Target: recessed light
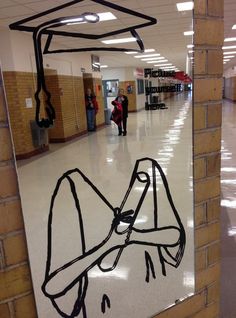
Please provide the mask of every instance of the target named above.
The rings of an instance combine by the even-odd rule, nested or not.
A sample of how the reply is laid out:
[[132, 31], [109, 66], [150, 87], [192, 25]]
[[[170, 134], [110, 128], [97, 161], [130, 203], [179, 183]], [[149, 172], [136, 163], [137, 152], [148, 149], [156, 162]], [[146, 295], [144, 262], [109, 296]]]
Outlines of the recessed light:
[[108, 68], [108, 65], [101, 65], [100, 68]]
[[233, 25], [232, 29], [235, 30], [236, 28], [236, 24], [234, 25]]
[[190, 50], [192, 51], [187, 52], [190, 54], [194, 53], [194, 51]]
[[144, 52], [146, 53], [155, 52], [155, 49], [145, 49]]
[[146, 62], [149, 64], [160, 63], [164, 62], [168, 62], [168, 60], [166, 59], [158, 61], [152, 61]]
[[108, 21], [117, 19], [115, 15], [113, 13], [109, 12], [104, 12], [103, 13], [99, 13], [97, 14], [99, 17], [101, 22], [102, 21]]
[[195, 46], [192, 44], [188, 45], [187, 44], [187, 48], [193, 48]]
[[166, 66], [162, 66], [162, 68], [168, 70], [173, 70], [177, 68], [174, 66], [173, 67], [169, 66], [170, 67]]
[[189, 2], [185, 2], [179, 3], [176, 4], [178, 11], [184, 11], [193, 10], [194, 5], [193, 1]]
[[131, 51], [133, 52], [125, 52], [125, 54], [131, 54], [129, 55], [133, 54], [137, 54], [139, 52], [135, 51]]
[[232, 51], [228, 52], [223, 52], [224, 55], [227, 55], [236, 54], [236, 51]]
[[132, 37], [128, 38], [124, 38], [116, 39], [105, 40], [101, 41], [102, 43], [107, 44], [116, 44], [123, 43], [136, 42], [136, 38]]
[[223, 48], [223, 50], [232, 49], [236, 49], [236, 46], [223, 46], [222, 50]]
[[154, 57], [152, 58], [145, 58], [140, 60], [145, 61], [158, 60], [163, 60], [166, 58], [164, 57]]
[[194, 31], [186, 31], [182, 33], [186, 36], [189, 36], [194, 34]]
[[145, 57], [149, 58], [147, 57], [153, 57], [160, 56], [160, 54], [159, 53], [155, 53], [155, 54], [139, 55], [133, 57], [138, 58], [147, 58]]
[[[109, 12], [104, 12], [102, 13], [97, 13], [97, 14], [99, 17], [99, 22], [112, 20], [117, 19], [113, 13]], [[77, 18], [73, 18], [60, 21], [63, 23], [68, 23], [70, 25], [77, 24], [86, 23], [88, 22], [84, 21], [83, 17], [79, 17]], [[88, 18], [90, 17], [88, 16], [87, 16]]]
[[233, 38], [226, 38], [225, 37], [224, 42], [231, 42], [236, 41], [236, 37], [231, 37]]
[[155, 64], [154, 66], [162, 67], [163, 66], [171, 66], [173, 64], [169, 63], [165, 63], [167, 64]]

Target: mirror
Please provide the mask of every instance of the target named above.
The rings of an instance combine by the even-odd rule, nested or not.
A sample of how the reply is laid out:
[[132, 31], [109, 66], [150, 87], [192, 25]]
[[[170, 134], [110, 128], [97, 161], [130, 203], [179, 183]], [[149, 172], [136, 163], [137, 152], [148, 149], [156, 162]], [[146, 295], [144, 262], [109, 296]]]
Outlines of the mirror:
[[[47, 129], [29, 124], [34, 120], [35, 106], [33, 95], [36, 87], [35, 76], [36, 72], [31, 37], [14, 30], [10, 33], [13, 48], [20, 53], [14, 60], [15, 68], [24, 73], [25, 91], [18, 93], [21, 100], [21, 114], [18, 119], [22, 125], [22, 140], [13, 119], [15, 107], [8, 101], [15, 145], [18, 161], [18, 170], [24, 218], [36, 301], [39, 318], [50, 317], [113, 317], [117, 318], [132, 317], [144, 318], [152, 317], [194, 293], [194, 233], [193, 210], [192, 125], [191, 75], [192, 59], [187, 46], [192, 44], [192, 37], [182, 33], [192, 29], [192, 11], [177, 11], [177, 1], [158, 0], [145, 3], [133, 0], [128, 2], [119, 1], [119, 5], [158, 19], [158, 24], [138, 30], [146, 49], [143, 53], [134, 53], [135, 43], [126, 43], [128, 52], [98, 52], [101, 72], [91, 72], [91, 53], [51, 54], [44, 55], [44, 65], [47, 85], [51, 92], [56, 114], [55, 124]], [[83, 23], [69, 25], [70, 31], [94, 34], [139, 23], [140, 17], [131, 17], [126, 13], [109, 8], [114, 18], [102, 21], [99, 30], [95, 24]], [[127, 135], [118, 129], [113, 115], [111, 122], [111, 112], [116, 106], [111, 104], [120, 89], [121, 94], [117, 100], [121, 104], [127, 97], [129, 114], [127, 119], [124, 105], [122, 110], [127, 122]], [[70, 49], [92, 45], [90, 39], [71, 39], [56, 35], [52, 46], [53, 50]], [[90, 129], [86, 116], [90, 110], [83, 98], [90, 88], [96, 96], [98, 107], [94, 129]], [[73, 15], [83, 12], [105, 13], [108, 9], [96, 1], [83, 1], [75, 4]], [[31, 4], [31, 9], [40, 12], [36, 4]], [[47, 9], [54, 6], [49, 0]], [[94, 106], [94, 95], [89, 102]], [[19, 58], [22, 53], [25, 66]], [[69, 14], [65, 7], [64, 17]], [[120, 38], [128, 37], [124, 32]], [[46, 103], [42, 97], [42, 105]]]

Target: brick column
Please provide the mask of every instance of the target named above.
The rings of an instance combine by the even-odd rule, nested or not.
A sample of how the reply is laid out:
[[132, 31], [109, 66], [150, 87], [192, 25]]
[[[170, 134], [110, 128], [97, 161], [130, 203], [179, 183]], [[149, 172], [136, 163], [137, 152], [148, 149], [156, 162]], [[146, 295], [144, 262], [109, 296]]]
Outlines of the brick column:
[[222, 108], [222, 85], [223, 63], [223, 54], [222, 49], [224, 38], [224, 24], [223, 20], [224, 4], [223, 0], [199, 0], [195, 2], [195, 19], [194, 23], [195, 31], [195, 54], [194, 99], [194, 161], [195, 183], [195, 200], [196, 208], [195, 212], [196, 228], [195, 242], [196, 248], [196, 286], [197, 292], [204, 291], [206, 296], [206, 308], [193, 317], [219, 317], [219, 311], [220, 250], [220, 163]]
[[15, 162], [13, 151], [12, 140], [9, 127], [9, 122], [7, 114], [4, 90], [2, 79], [2, 75], [0, 72], [0, 181], [0, 270], [0, 317], [5, 318], [37, 318], [31, 280], [31, 276], [28, 262], [28, 258], [24, 227], [17, 178]]

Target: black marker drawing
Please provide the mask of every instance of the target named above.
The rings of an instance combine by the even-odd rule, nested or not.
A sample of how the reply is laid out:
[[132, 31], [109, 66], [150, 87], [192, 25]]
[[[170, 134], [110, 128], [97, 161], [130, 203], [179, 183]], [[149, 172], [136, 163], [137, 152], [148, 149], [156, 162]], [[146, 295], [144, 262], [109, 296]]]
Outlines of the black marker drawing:
[[111, 306], [109, 297], [105, 294], [104, 293], [102, 300], [101, 307], [102, 313], [105, 313], [106, 312], [106, 308], [109, 308], [110, 310]]
[[[73, 19], [80, 22], [95, 23], [99, 22], [99, 14], [92, 12], [84, 12], [77, 16], [60, 16], [60, 11], [67, 8], [71, 8], [72, 11], [74, 5], [84, 2], [84, 0], [74, 0], [40, 13], [21, 20], [11, 24], [9, 29], [27, 32], [31, 32], [33, 35], [34, 50], [36, 63], [37, 75], [37, 89], [35, 93], [36, 107], [36, 111], [35, 120], [40, 127], [45, 127], [47, 128], [52, 125], [55, 119], [55, 111], [53, 106], [51, 103], [51, 95], [46, 86], [43, 64], [43, 54], [83, 52], [88, 51], [114, 51], [119, 52], [134, 51], [134, 49], [127, 48], [103, 47], [93, 47], [68, 49], [50, 50], [51, 43], [54, 36], [59, 36], [76, 38], [96, 40], [129, 32], [136, 41], [138, 48], [137, 52], [144, 52], [144, 45], [136, 30], [142, 28], [158, 23], [156, 19], [135, 11], [104, 0], [91, 0], [92, 4], [99, 4], [109, 8], [144, 20], [144, 22], [125, 28], [96, 35], [87, 33], [71, 32], [67, 30], [61, 30], [62, 26], [67, 26], [69, 21]], [[40, 100], [39, 96], [42, 91], [46, 97], [46, 110], [47, 118], [40, 118]], [[26, 23], [33, 22], [37, 23], [37, 19], [47, 16], [56, 12], [58, 13], [58, 17], [33, 26]], [[43, 50], [42, 49], [42, 37], [47, 35], [47, 40]], [[82, 6], [80, 10], [84, 10]]]
[[145, 259], [147, 272], [146, 275], [146, 279], [145, 279], [148, 284], [150, 280], [150, 269], [152, 274], [153, 279], [156, 279], [156, 276], [154, 267], [152, 259], [150, 255], [146, 250], [145, 253]]
[[[44, 295], [50, 299], [53, 305], [61, 317], [74, 317], [93, 318], [87, 314], [88, 308], [86, 304], [86, 296], [91, 283], [90, 276], [95, 268], [97, 273], [112, 275], [117, 270], [124, 258], [126, 251], [130, 253], [135, 246], [144, 247], [143, 252], [145, 256], [144, 263], [146, 267], [146, 272], [143, 276], [147, 286], [156, 279], [157, 274], [154, 268], [160, 264], [162, 271], [159, 275], [167, 276], [168, 264], [176, 268], [180, 265], [184, 254], [186, 239], [185, 231], [179, 215], [174, 205], [166, 177], [160, 165], [154, 160], [150, 158], [144, 158], [136, 161], [129, 185], [122, 202], [119, 207], [114, 207], [81, 170], [76, 169], [65, 172], [57, 183], [51, 201], [48, 225], [48, 249], [45, 278], [42, 288]], [[64, 211], [57, 217], [57, 212], [61, 207], [61, 200], [71, 201], [75, 216], [72, 226], [78, 238], [73, 244], [72, 249], [75, 257], [67, 260], [68, 249], [63, 235], [71, 235], [62, 229], [67, 226], [67, 216], [70, 211]], [[175, 225], [159, 226], [158, 206], [157, 173], [160, 178], [164, 193]], [[103, 291], [97, 310], [103, 313], [112, 312], [113, 302], [108, 292]], [[94, 214], [98, 225], [92, 229], [97, 234], [90, 236], [94, 243], [88, 242], [88, 235], [85, 229], [85, 218], [90, 213]], [[140, 226], [139, 218], [143, 208], [148, 212], [153, 219], [150, 227], [145, 224]], [[107, 213], [106, 219], [111, 221], [104, 233], [104, 227], [96, 213], [97, 209], [104, 209]], [[65, 310], [59, 305], [65, 297], [74, 299], [72, 308]], [[79, 193], [85, 187], [88, 191], [88, 197], [92, 202], [87, 202], [94, 206], [94, 210], [87, 210], [86, 199]], [[64, 196], [63, 191], [69, 191], [71, 199]], [[57, 258], [62, 255], [65, 259], [58, 261]], [[62, 226], [61, 231], [56, 231], [57, 226]], [[63, 236], [62, 244], [57, 241]], [[155, 251], [151, 258], [150, 250]], [[62, 252], [58, 255], [57, 248]], [[101, 239], [96, 237], [100, 235]]]

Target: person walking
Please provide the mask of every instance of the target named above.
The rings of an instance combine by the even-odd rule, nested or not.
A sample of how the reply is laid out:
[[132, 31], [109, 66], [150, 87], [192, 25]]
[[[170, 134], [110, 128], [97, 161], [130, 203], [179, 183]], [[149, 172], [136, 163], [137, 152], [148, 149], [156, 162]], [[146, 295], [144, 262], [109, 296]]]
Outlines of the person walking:
[[88, 88], [86, 93], [85, 96], [85, 103], [86, 109], [87, 121], [88, 131], [95, 131], [96, 129], [96, 115], [98, 111], [98, 104], [96, 98], [96, 97], [90, 88]]
[[122, 123], [123, 127], [123, 136], [126, 136], [127, 132], [127, 126], [128, 110], [128, 100], [127, 96], [124, 95], [124, 90], [119, 88], [118, 95], [115, 100], [119, 102], [122, 105], [123, 115]]

